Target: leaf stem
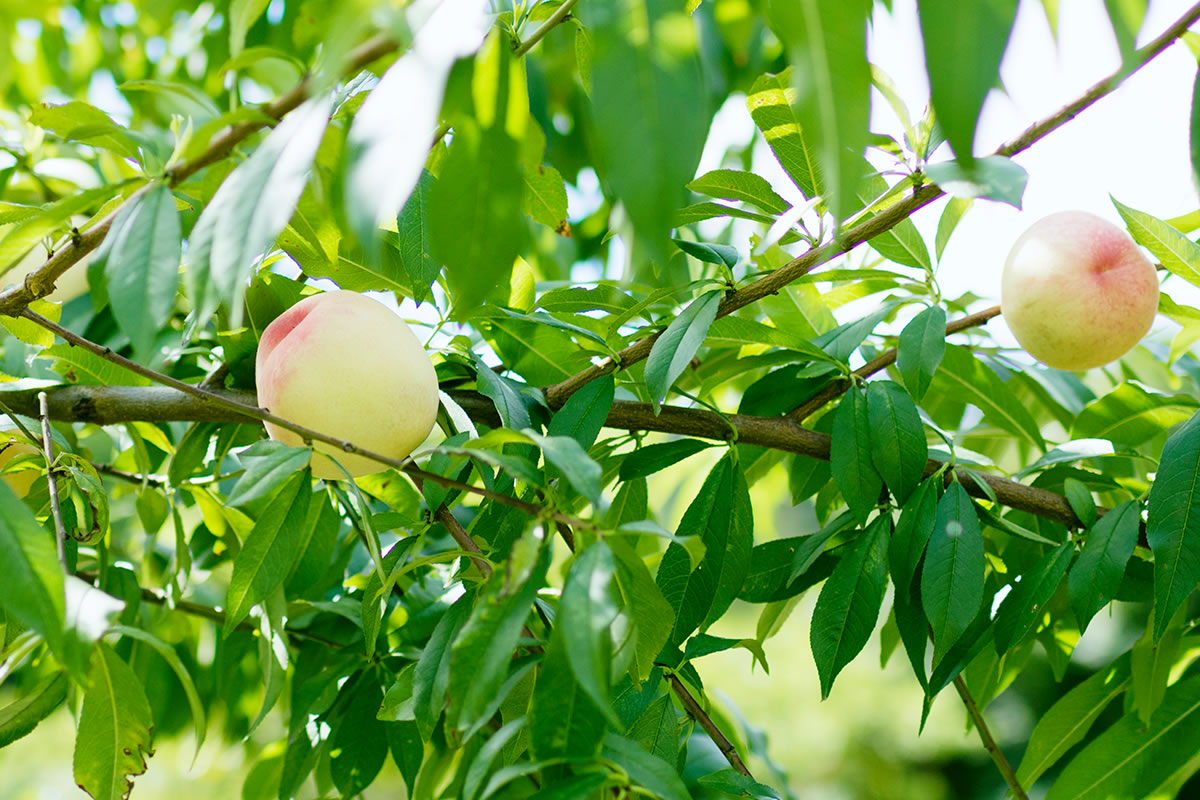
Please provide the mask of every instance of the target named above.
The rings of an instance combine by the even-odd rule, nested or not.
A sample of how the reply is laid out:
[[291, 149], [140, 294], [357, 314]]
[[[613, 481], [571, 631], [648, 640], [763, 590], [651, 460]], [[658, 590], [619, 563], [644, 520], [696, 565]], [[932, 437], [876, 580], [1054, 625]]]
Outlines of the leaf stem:
[[38, 394], [39, 401], [43, 452], [47, 466], [47, 480], [50, 504], [55, 530], [56, 551], [59, 560], [65, 572], [70, 572], [65, 550], [65, 542], [66, 534], [61, 512], [56, 479], [53, 466], [54, 459], [53, 448], [47, 405], [47, 394], [43, 391]]
[[565, 0], [550, 16], [521, 43], [514, 51], [515, 57], [521, 57], [528, 53], [548, 32], [567, 18], [573, 8], [579, 0]]

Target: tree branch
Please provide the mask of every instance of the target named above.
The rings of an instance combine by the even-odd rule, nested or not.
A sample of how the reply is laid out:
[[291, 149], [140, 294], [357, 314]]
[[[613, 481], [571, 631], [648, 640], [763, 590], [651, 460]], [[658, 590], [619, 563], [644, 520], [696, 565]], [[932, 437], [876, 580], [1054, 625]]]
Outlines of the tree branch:
[[753, 776], [745, 765], [732, 742], [724, 735], [675, 674], [669, 672], [667, 676], [674, 691], [681, 701], [688, 714], [699, 723], [733, 768], [743, 775], [754, 780]]
[[536, 29], [514, 51], [514, 55], [519, 58], [527, 54], [548, 32], [566, 19], [579, 0], [566, 0]]
[[[843, 232], [840, 239], [802, 254], [777, 270], [760, 279], [728, 293], [719, 306], [717, 317], [723, 317], [771, 294], [823, 264], [897, 225], [918, 209], [943, 195], [943, 190], [927, 183], [893, 206]], [[1128, 63], [1092, 87], [1077, 99], [1045, 119], [1034, 124], [995, 151], [996, 155], [1011, 156], [1027, 148], [1115, 89], [1123, 80], [1146, 64], [1186, 31], [1200, 16], [1200, 3], [1196, 3], [1158, 38], [1135, 52]], [[634, 364], [648, 356], [661, 331], [651, 335], [621, 350], [616, 356], [591, 366], [545, 390], [545, 397], [552, 408], [558, 408], [575, 392], [594, 379]], [[921, 180], [924, 176], [915, 172], [912, 180]]]
[[1018, 780], [1010, 764], [996, 742], [974, 698], [967, 687], [965, 680], [961, 674], [954, 678], [953, 683], [961, 699], [979, 734], [981, 741], [1008, 785], [1016, 800], [1028, 800], [1028, 796]]

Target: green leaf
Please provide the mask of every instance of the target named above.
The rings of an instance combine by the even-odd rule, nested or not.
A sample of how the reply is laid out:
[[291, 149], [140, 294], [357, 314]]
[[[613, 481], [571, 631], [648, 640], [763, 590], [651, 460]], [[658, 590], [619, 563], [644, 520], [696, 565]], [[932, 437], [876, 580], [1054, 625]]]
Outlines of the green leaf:
[[101, 248], [96, 260], [102, 263], [113, 313], [119, 327], [130, 339], [136, 351], [145, 359], [151, 354], [155, 340], [174, 310], [178, 283], [181, 235], [179, 218], [173, 195], [165, 185], [159, 183], [137, 199], [123, 206]]
[[869, 439], [873, 463], [878, 473], [901, 504], [905, 503], [921, 481], [928, 454], [924, 429], [915, 404], [903, 387], [891, 381], [874, 381], [867, 384], [866, 398], [870, 428]]
[[778, 215], [787, 211], [791, 205], [773, 189], [768, 181], [759, 175], [745, 171], [726, 169], [718, 169], [706, 173], [687, 184], [687, 188], [699, 194], [721, 199], [743, 201], [756, 206], [771, 215]]
[[1109, 440], [1117, 445], [1131, 448], [1140, 446], [1161, 433], [1190, 418], [1196, 411], [1196, 400], [1188, 395], [1165, 395], [1150, 391], [1140, 384], [1130, 381], [1119, 385], [1107, 394], [1088, 403], [1077, 416], [1071, 430], [1071, 439], [1097, 438]]
[[610, 701], [612, 648], [611, 629], [620, 611], [615, 582], [616, 562], [611, 549], [602, 540], [593, 544], [576, 557], [566, 578], [556, 618], [556, 624], [562, 626], [568, 659], [575, 678], [594, 703], [616, 728], [621, 726]]
[[576, 439], [568, 436], [542, 436], [531, 429], [527, 429], [523, 432], [541, 449], [547, 462], [563, 475], [573, 488], [586, 498], [598, 509], [602, 507], [602, 470], [599, 464], [592, 459]]
[[[911, 219], [905, 218], [889, 229], [876, 234], [869, 239], [870, 246], [887, 259], [896, 263], [914, 267], [929, 272], [932, 268], [927, 246], [921, 234]], [[874, 167], [863, 158], [861, 171], [866, 177], [859, 185], [858, 198], [862, 207], [871, 211], [856, 219], [856, 224], [872, 217], [904, 198], [905, 193], [896, 190], [905, 186], [901, 182], [890, 188], [884, 178], [874, 173]]]
[[303, 527], [312, 493], [310, 486], [311, 476], [306, 468], [285, 483], [273, 500], [260, 514], [234, 561], [226, 599], [225, 636], [230, 635], [254, 605], [261, 603], [285, 581], [298, 554], [295, 550], [295, 540]]
[[542, 587], [549, 564], [551, 549], [535, 538], [526, 536], [517, 543], [504, 570], [497, 570], [482, 586], [472, 612], [453, 643], [450, 664], [450, 675], [446, 695], [449, 701], [446, 722], [447, 735], [455, 735], [464, 741], [493, 714], [499, 691], [508, 674], [509, 665], [538, 590]]
[[857, 0], [825, 4], [818, 0], [776, 0], [769, 6], [772, 27], [788, 47], [797, 94], [793, 106], [801, 128], [818, 155], [825, 202], [839, 221], [847, 218], [856, 209], [858, 184], [863, 179], [862, 156], [868, 137], [871, 77], [866, 54], [866, 30], [871, 4]]
[[691, 241], [678, 238], [672, 238], [672, 242], [681, 250], [703, 262], [724, 266], [729, 269], [733, 269], [738, 264], [739, 256], [736, 246]]
[[646, 362], [645, 371], [646, 384], [656, 409], [663, 400], [676, 379], [681, 375], [701, 346], [716, 315], [723, 293], [716, 290], [701, 295], [679, 313], [653, 345]]
[[1149, 725], [1153, 714], [1161, 704], [1174, 667], [1179, 657], [1185, 614], [1181, 608], [1169, 621], [1163, 634], [1159, 637], [1152, 636], [1151, 625], [1147, 625], [1141, 637], [1130, 650], [1131, 684], [1130, 694], [1132, 707], [1144, 725]]
[[1073, 543], [1067, 542], [1051, 551], [1029, 570], [1006, 596], [1000, 606], [994, 622], [994, 641], [997, 654], [1003, 655], [1022, 639], [1045, 613], [1045, 608], [1065, 575], [1074, 555]]
[[1133, 713], [1128, 713], [1096, 737], [1076, 755], [1061, 773], [1046, 795], [1046, 800], [1100, 800], [1112, 797], [1147, 797], [1166, 778], [1190, 762], [1200, 744], [1200, 677], [1194, 676], [1181, 680], [1167, 689], [1163, 702], [1147, 726]]
[[408, 277], [414, 299], [419, 303], [429, 296], [430, 288], [440, 272], [441, 267], [431, 256], [430, 202], [436, 180], [429, 172], [423, 171], [412, 192], [405, 203], [397, 219], [397, 229], [396, 248], [399, 254], [401, 265]]
[[526, 403], [519, 390], [519, 385], [495, 372], [472, 352], [473, 361], [477, 371], [477, 384], [479, 392], [493, 401], [504, 427], [514, 430], [521, 430], [532, 426]]
[[244, 467], [244, 472], [231, 489], [225, 501], [228, 505], [235, 506], [248, 504], [259, 498], [267, 495], [306, 467], [312, 454], [311, 448], [306, 447], [296, 448], [271, 440], [261, 440], [242, 452], [240, 458]]
[[236, 56], [244, 47], [246, 34], [266, 10], [271, 0], [232, 0], [229, 13], [229, 47], [231, 55]]
[[1022, 786], [1030, 786], [1076, 744], [1083, 740], [1091, 726], [1112, 701], [1124, 693], [1129, 684], [1130, 676], [1129, 658], [1126, 654], [1077, 685], [1057, 700], [1039, 719], [1031, 734], [1016, 775]]
[[703, 221], [720, 217], [728, 217], [753, 221], [769, 225], [773, 223], [774, 219], [767, 215], [725, 205], [720, 203], [704, 202], [683, 207], [674, 213], [672, 223], [675, 228], [692, 225]]
[[38, 523], [32, 513], [4, 481], [0, 481], [0, 607], [23, 625], [41, 634], [61, 661], [65, 658], [66, 636], [64, 632], [65, 602], [63, 569], [57, 559], [54, 540]]
[[944, 310], [938, 306], [930, 306], [919, 313], [906, 324], [899, 337], [897, 347], [897, 368], [906, 387], [915, 401], [921, 402], [942, 360], [945, 350], [945, 335], [946, 315]]
[[965, 199], [981, 197], [1007, 203], [1019, 209], [1029, 174], [1020, 166], [1005, 156], [988, 156], [975, 160], [969, 169], [961, 160], [927, 165], [925, 169], [926, 176], [954, 198]]
[[603, 167], [602, 176], [628, 211], [639, 240], [653, 259], [664, 266], [669, 256], [666, 240], [674, 211], [682, 205], [685, 184], [694, 177], [710, 122], [697, 52], [696, 29], [682, 12], [659, 0], [615, 0], [581, 8], [594, 47], [591, 68], [591, 95], [595, 124], [597, 155]]
[[39, 723], [60, 707], [66, 698], [69, 682], [65, 672], [58, 672], [49, 676], [8, 704], [0, 708], [0, 749], [32, 732]]
[[935, 665], [965, 633], [974, 619], [982, 601], [985, 575], [985, 563], [982, 533], [973, 503], [961, 483], [955, 482], [948, 487], [938, 504], [935, 526], [928, 545], [921, 577], [921, 601], [929, 621], [935, 645]]
[[925, 480], [904, 504], [889, 547], [889, 561], [891, 574], [898, 591], [908, 592], [927, 544], [936, 526], [938, 501], [938, 485], [943, 479], [939, 474]]
[[671, 642], [680, 643], [697, 628], [704, 630], [725, 613], [740, 590], [747, 574], [753, 541], [752, 507], [745, 479], [732, 451], [713, 467], [696, 497], [685, 512], [677, 530], [677, 536], [699, 536], [705, 547], [705, 555], [693, 570], [686, 547], [673, 541], [664, 555], [659, 567], [657, 583], [677, 615]]
[[377, 713], [383, 701], [383, 694], [372, 670], [364, 670], [356, 681], [349, 685], [352, 689], [343, 712], [333, 722], [330, 743], [329, 772], [334, 784], [345, 798], [358, 795], [371, 785], [387, 758], [388, 748], [385, 723], [377, 719]]
[[229, 310], [231, 328], [240, 326], [243, 312], [243, 298], [248, 279], [266, 251], [289, 222], [305, 187], [311, 165], [328, 122], [332, 98], [319, 94], [287, 115], [267, 136], [251, 155], [227, 177], [202, 213], [191, 233], [184, 263], [187, 288], [199, 328], [205, 324], [218, 304], [224, 302]]
[[1144, 212], [1133, 209], [1111, 198], [1114, 205], [1125, 221], [1130, 234], [1137, 243], [1147, 248], [1161, 263], [1166, 270], [1200, 287], [1200, 246], [1189, 239], [1169, 224]]
[[643, 749], [641, 745], [615, 733], [609, 732], [604, 739], [602, 756], [620, 765], [633, 781], [648, 789], [652, 794], [665, 800], [690, 800], [691, 796], [673, 766]]
[[795, 106], [797, 94], [793, 79], [793, 68], [789, 67], [778, 74], [765, 74], [754, 81], [747, 96], [747, 106], [753, 120], [785, 171], [806, 198], [813, 198], [824, 194], [824, 187], [811, 134], [803, 127]]
[[930, 81], [930, 99], [941, 127], [960, 161], [969, 165], [973, 159], [972, 147], [978, 118], [987, 94], [997, 80], [1000, 65], [1017, 10], [1017, 0], [992, 0], [964, 3], [953, 0], [920, 0], [918, 5], [927, 71]]
[[861, 650], [871, 636], [877, 621], [887, 583], [887, 551], [891, 530], [891, 517], [881, 514], [853, 542], [823, 586], [814, 610], [810, 631], [810, 643], [820, 679], [822, 698], [827, 697], [838, 674]]
[[508, 281], [512, 266], [524, 239], [526, 227], [521, 206], [523, 189], [518, 158], [518, 143], [500, 126], [482, 128], [473, 124], [463, 124], [457, 131], [430, 199], [430, 228], [435, 259], [445, 265], [446, 274], [454, 299], [456, 312], [460, 315], [480, 304], [493, 287]]
[[1090, 526], [1096, 523], [1097, 516], [1095, 502], [1089, 489], [1079, 480], [1072, 478], [1066, 478], [1064, 482], [1064, 493], [1073, 512], [1085, 525]]
[[530, 707], [528, 726], [531, 750], [535, 758], [571, 757], [594, 758], [599, 750], [606, 726], [604, 716], [588, 697], [575, 678], [568, 659], [565, 632], [561, 627], [555, 626], [535, 685]]
[[875, 466], [872, 450], [871, 427], [867, 396], [861, 391], [853, 387], [844, 394], [835, 410], [830, 457], [830, 466], [833, 479], [850, 509], [860, 524], [864, 524], [879, 502], [883, 481]]
[[599, 433], [606, 421], [614, 400], [615, 384], [612, 375], [604, 375], [590, 382], [573, 394], [551, 419], [546, 432], [551, 436], [566, 436], [574, 438], [585, 451], [594, 444]]
[[546, 165], [539, 165], [534, 168], [523, 169], [524, 189], [523, 210], [534, 220], [561, 234], [569, 234], [569, 226], [566, 219], [568, 211], [568, 200], [564, 179], [556, 168]]
[[983, 414], [984, 419], [992, 424], [1027, 440], [1041, 449], [1045, 449], [1039, 426], [1025, 405], [1018, 399], [1013, 390], [989, 367], [978, 360], [968, 349], [947, 343], [942, 362], [934, 376], [933, 386], [940, 395], [947, 397], [957, 397], [976, 406]]
[[420, 655], [414, 670], [413, 682], [414, 716], [423, 738], [427, 741], [443, 711], [449, 679], [449, 670], [452, 652], [451, 644], [471, 612], [475, 598], [474, 591], [468, 591], [452, 604], [438, 622]]
[[483, 786], [483, 780], [491, 772], [495, 761], [501, 754], [504, 747], [516, 736], [523, 731], [525, 724], [525, 717], [519, 717], [505, 723], [500, 729], [495, 732], [481, 748], [466, 772], [462, 795], [465, 800], [475, 800]]
[[207, 725], [204, 707], [191, 676], [175, 649], [149, 632], [126, 625], [114, 625], [109, 628], [110, 632], [136, 639], [148, 645], [161, 655], [178, 678], [186, 696], [191, 712], [196, 743], [196, 753], [198, 754], [205, 740]]
[[952, 197], [947, 203], [939, 219], [935, 237], [935, 252], [939, 263], [942, 258], [945, 248], [952, 234], [973, 203], [973, 198]]
[[1189, 131], [1190, 155], [1194, 181], [1200, 181], [1200, 75], [1198, 75], [1193, 87], [1193, 92]]
[[1200, 413], [1175, 429], [1164, 446], [1157, 473], [1149, 493], [1146, 537], [1154, 556], [1154, 624], [1155, 638], [1160, 638], [1175, 611], [1193, 591], [1200, 580]]
[[1087, 532], [1080, 556], [1072, 567], [1068, 579], [1070, 601], [1081, 631], [1085, 629], [1093, 616], [1115, 597], [1125, 575], [1126, 565], [1134, 550], [1139, 535], [1140, 513], [1137, 502], [1129, 501], [1110, 510]]
[[695, 439], [679, 439], [679, 440], [643, 446], [627, 455], [622, 462], [619, 473], [619, 480], [626, 481], [659, 473], [672, 465], [714, 446], [713, 443]]
[[628, 738], [637, 742], [647, 751], [668, 763], [674, 763], [679, 754], [679, 718], [669, 695], [664, 694], [651, 702], [649, 706], [628, 730]]
[[53, 132], [64, 139], [77, 141], [101, 147], [123, 158], [140, 161], [139, 144], [131, 131], [113, 122], [111, 118], [98, 108], [81, 101], [73, 101], [62, 105], [40, 104], [32, 108], [29, 119], [31, 124]]
[[768, 800], [782, 800], [782, 796], [772, 787], [760, 783], [732, 768], [726, 768], [697, 779], [697, 783], [701, 786], [736, 796], [743, 796]]
[[[654, 668], [654, 661], [668, 641], [675, 622], [674, 609], [665, 598], [631, 543], [623, 537], [613, 537], [609, 540], [617, 561], [616, 584], [626, 610], [631, 617], [636, 631], [633, 663], [630, 668], [632, 676], [639, 681], [647, 680]], [[625, 486], [637, 485], [632, 483]]]
[[93, 655], [89, 683], [80, 713], [74, 752], [74, 782], [96, 800], [117, 800], [128, 797], [133, 782], [128, 777], [142, 774], [146, 769], [145, 754], [150, 754], [153, 723], [151, 710], [141, 683], [130, 667], [106, 644], [97, 642]]

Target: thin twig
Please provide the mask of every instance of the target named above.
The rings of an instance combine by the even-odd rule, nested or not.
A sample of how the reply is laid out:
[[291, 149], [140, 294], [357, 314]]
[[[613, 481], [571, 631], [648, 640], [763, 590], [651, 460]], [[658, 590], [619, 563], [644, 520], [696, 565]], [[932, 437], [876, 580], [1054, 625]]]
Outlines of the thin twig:
[[1018, 780], [1013, 769], [996, 742], [974, 698], [967, 687], [965, 680], [961, 674], [954, 678], [953, 683], [962, 701], [978, 732], [983, 745], [1007, 783], [1016, 800], [1028, 800], [1028, 796]]
[[446, 505], [442, 504], [438, 508], [435, 514], [435, 519], [443, 525], [461, 549], [477, 555], [471, 559], [480, 573], [486, 578], [491, 576], [493, 571], [490, 563], [482, 556], [482, 552], [476, 543]]
[[743, 775], [754, 780], [753, 776], [745, 765], [732, 742], [723, 734], [712, 719], [699, 704], [675, 674], [667, 674], [668, 678], [674, 691], [681, 701], [688, 714], [697, 721], [717, 746], [733, 768]]
[[47, 468], [47, 480], [51, 510], [55, 528], [57, 554], [64, 571], [70, 573], [65, 550], [66, 533], [62, 517], [53, 465], [54, 461], [53, 446], [47, 409], [46, 392], [39, 393], [40, 415], [42, 431], [42, 446]]
[[565, 0], [537, 29], [514, 50], [515, 57], [521, 57], [528, 53], [549, 31], [566, 19], [579, 0]]
[[[830, 401], [841, 395], [854, 384], [854, 379], [840, 378], [828, 383], [814, 396], [787, 415], [801, 423]], [[984, 324], [1001, 313], [999, 304], [946, 324], [945, 337], [961, 331]], [[856, 379], [861, 380], [871, 376], [895, 363], [899, 351], [892, 347], [854, 371]]]

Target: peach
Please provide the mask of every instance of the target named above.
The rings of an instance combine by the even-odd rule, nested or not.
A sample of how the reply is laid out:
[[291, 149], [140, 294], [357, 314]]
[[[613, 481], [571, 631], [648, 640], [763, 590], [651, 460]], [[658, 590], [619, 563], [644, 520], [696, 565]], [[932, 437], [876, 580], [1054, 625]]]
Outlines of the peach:
[[1159, 288], [1155, 267], [1122, 229], [1089, 212], [1067, 210], [1040, 219], [1018, 238], [1007, 257], [1002, 276], [1001, 305], [1003, 316], [1016, 339], [1027, 352], [1050, 367], [1080, 372], [1113, 361], [1132, 349], [1149, 330], [1157, 311]]
[[[437, 377], [430, 359], [408, 325], [383, 304], [362, 294], [339, 290], [314, 295], [301, 300], [273, 321], [262, 333], [256, 358], [257, 403], [277, 416], [392, 458], [403, 459], [425, 440], [434, 425], [439, 403]], [[387, 468], [379, 462], [343, 452], [333, 446], [318, 442], [311, 464], [315, 476], [327, 479], [344, 479], [344, 473], [322, 453], [333, 453], [352, 475], [365, 475]], [[271, 438], [297, 447], [303, 443], [299, 435], [267, 422], [266, 429]]]

